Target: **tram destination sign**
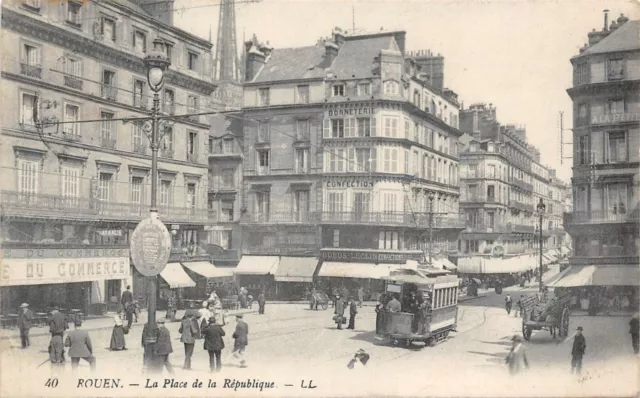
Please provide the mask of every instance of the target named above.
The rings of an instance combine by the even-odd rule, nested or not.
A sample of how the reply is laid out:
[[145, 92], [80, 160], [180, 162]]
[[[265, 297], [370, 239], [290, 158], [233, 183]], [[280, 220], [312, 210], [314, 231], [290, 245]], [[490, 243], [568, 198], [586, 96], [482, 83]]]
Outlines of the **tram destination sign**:
[[171, 236], [165, 225], [153, 215], [150, 217], [140, 222], [132, 234], [131, 243], [131, 256], [135, 267], [143, 276], [155, 276], [161, 273], [168, 262], [171, 250]]

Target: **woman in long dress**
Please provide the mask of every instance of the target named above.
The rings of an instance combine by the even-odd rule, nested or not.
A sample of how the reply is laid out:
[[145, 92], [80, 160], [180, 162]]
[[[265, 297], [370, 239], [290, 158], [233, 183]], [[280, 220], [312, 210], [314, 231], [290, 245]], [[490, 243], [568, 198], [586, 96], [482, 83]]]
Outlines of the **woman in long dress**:
[[120, 350], [126, 350], [125, 344], [124, 329], [121, 318], [119, 313], [114, 316], [114, 325], [111, 337], [110, 349], [115, 351]]

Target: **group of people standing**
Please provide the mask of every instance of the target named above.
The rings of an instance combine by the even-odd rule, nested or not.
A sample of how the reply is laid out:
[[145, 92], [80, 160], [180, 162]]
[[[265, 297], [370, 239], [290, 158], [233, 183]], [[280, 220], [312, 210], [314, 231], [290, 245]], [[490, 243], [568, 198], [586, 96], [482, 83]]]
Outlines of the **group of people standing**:
[[337, 325], [337, 329], [341, 330], [346, 322], [345, 312], [347, 305], [349, 308], [349, 321], [347, 329], [355, 330], [355, 322], [356, 316], [358, 312], [358, 307], [356, 301], [347, 297], [341, 297], [339, 293], [336, 295], [333, 320]]

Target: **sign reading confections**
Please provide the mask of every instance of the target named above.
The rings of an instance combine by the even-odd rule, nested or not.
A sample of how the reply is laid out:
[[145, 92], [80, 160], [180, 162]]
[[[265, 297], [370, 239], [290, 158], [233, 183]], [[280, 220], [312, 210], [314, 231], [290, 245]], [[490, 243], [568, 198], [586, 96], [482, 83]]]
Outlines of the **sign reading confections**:
[[347, 180], [337, 180], [327, 181], [324, 185], [328, 188], [373, 188], [374, 184], [373, 181], [367, 180], [358, 180], [351, 179]]
[[135, 267], [143, 276], [155, 276], [161, 273], [166, 266], [169, 259], [171, 248], [171, 236], [165, 225], [155, 217], [152, 216], [140, 222], [132, 234], [131, 243], [131, 256]]
[[358, 262], [385, 263], [404, 263], [408, 260], [420, 261], [422, 259], [423, 253], [418, 251], [414, 253], [394, 253], [374, 251], [358, 251], [336, 250], [321, 250], [321, 259], [327, 261]]
[[130, 277], [130, 267], [129, 256], [125, 257], [108, 257], [88, 258], [84, 257], [72, 258], [0, 258], [0, 286], [16, 286], [81, 282], [101, 280], [124, 279]]

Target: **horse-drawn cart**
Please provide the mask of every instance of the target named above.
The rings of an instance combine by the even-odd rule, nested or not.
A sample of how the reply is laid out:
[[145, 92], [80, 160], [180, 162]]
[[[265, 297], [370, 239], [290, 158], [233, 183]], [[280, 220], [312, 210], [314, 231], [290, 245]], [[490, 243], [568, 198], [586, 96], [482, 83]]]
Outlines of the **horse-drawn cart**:
[[570, 318], [570, 298], [554, 298], [547, 301], [541, 301], [535, 296], [526, 297], [522, 302], [522, 332], [525, 340], [530, 340], [533, 330], [541, 330], [545, 329], [549, 330], [550, 334], [555, 338], [557, 329], [559, 338], [564, 338], [568, 336]]
[[328, 308], [329, 300], [330, 300], [327, 294], [323, 292], [319, 291], [313, 291], [309, 296], [310, 309], [317, 310], [319, 306], [322, 310], [326, 310]]

